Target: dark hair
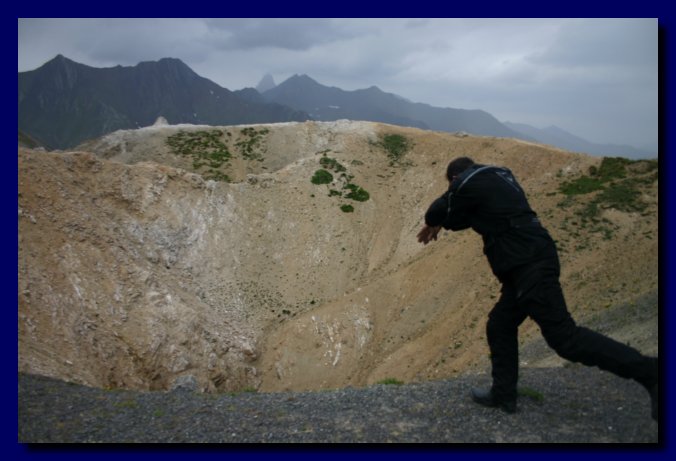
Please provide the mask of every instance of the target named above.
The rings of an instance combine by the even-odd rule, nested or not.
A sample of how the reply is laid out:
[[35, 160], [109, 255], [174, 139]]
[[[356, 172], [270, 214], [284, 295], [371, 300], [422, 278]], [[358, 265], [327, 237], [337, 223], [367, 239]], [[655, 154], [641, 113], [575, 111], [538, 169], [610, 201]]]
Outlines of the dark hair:
[[473, 160], [468, 157], [458, 157], [450, 162], [447, 168], [447, 180], [452, 181], [454, 176], [457, 176], [475, 164]]

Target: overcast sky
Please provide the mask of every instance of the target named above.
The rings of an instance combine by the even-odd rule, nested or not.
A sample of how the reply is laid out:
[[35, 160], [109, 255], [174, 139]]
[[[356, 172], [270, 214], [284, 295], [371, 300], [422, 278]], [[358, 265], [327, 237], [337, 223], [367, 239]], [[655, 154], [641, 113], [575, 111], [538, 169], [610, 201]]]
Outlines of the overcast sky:
[[270, 73], [278, 84], [294, 74], [306, 74], [322, 84], [352, 90], [374, 86], [414, 101], [441, 107], [485, 110], [501, 121], [526, 123], [541, 128], [555, 125], [592, 142], [625, 144], [656, 149], [658, 130], [658, 31], [656, 19], [18, 19], [18, 71], [34, 70], [58, 54], [93, 67], [130, 66], [167, 57], [179, 58], [199, 74], [230, 90], [256, 86], [265, 73]]

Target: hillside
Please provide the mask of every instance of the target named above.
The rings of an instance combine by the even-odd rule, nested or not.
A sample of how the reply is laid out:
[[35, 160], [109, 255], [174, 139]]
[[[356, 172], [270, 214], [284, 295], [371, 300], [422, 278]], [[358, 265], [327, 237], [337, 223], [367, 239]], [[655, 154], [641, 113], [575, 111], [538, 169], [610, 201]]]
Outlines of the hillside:
[[[604, 189], [578, 195], [560, 192], [561, 183], [586, 184], [591, 167], [604, 182], [606, 171], [601, 159], [510, 139], [433, 132], [374, 123], [338, 121], [242, 126], [157, 126], [113, 133], [79, 147], [77, 152], [51, 153], [19, 149], [19, 371], [98, 387], [143, 390], [167, 389], [178, 379], [193, 375], [200, 389], [223, 392], [253, 388], [264, 391], [321, 389], [372, 384], [389, 377], [408, 382], [447, 378], [488, 369], [483, 325], [499, 289], [483, 257], [480, 238], [471, 232], [447, 233], [426, 248], [415, 240], [426, 206], [445, 189], [444, 170], [449, 159], [468, 154], [478, 162], [506, 165], [514, 171], [543, 222], [561, 246], [562, 282], [573, 315], [582, 323], [649, 298], [658, 289], [658, 182], [655, 162], [610, 163], [619, 169]], [[642, 317], [636, 328], [620, 321], [613, 329], [648, 353], [657, 353], [657, 317]], [[523, 345], [540, 336], [529, 320], [520, 328]], [[323, 166], [333, 173], [333, 184], [314, 184], [311, 180]], [[403, 141], [408, 148], [395, 156], [394, 141]], [[620, 188], [625, 198], [608, 197]], [[353, 212], [342, 212], [341, 205], [352, 205]]]

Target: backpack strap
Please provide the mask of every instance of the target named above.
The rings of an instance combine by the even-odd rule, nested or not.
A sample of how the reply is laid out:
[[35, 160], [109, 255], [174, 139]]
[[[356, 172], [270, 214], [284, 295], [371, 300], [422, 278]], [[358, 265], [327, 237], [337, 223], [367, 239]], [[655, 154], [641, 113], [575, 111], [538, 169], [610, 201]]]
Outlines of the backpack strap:
[[493, 168], [500, 168], [495, 166], [490, 165], [486, 165], [475, 169], [469, 169], [461, 174], [458, 178], [460, 182], [458, 186], [451, 189], [455, 189], [454, 192], [458, 192], [473, 176], [482, 171]]
[[482, 166], [476, 168], [469, 168], [460, 175], [453, 183], [451, 187], [448, 192], [447, 201], [447, 214], [450, 214], [451, 210], [451, 198], [453, 194], [458, 192], [473, 176], [482, 171], [493, 168], [500, 168], [490, 165]]

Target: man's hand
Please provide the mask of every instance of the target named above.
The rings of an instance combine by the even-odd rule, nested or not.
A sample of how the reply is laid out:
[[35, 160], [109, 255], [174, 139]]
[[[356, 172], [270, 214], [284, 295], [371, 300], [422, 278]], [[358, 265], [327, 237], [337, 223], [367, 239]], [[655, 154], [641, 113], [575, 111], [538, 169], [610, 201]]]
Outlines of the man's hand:
[[431, 226], [425, 225], [422, 229], [417, 235], [418, 242], [422, 243], [426, 245], [432, 240], [437, 240], [437, 236], [442, 226]]

